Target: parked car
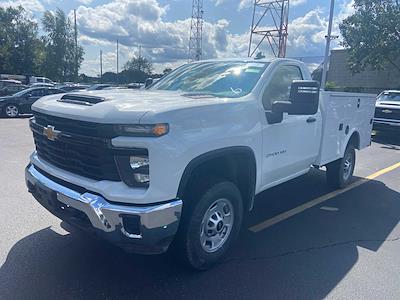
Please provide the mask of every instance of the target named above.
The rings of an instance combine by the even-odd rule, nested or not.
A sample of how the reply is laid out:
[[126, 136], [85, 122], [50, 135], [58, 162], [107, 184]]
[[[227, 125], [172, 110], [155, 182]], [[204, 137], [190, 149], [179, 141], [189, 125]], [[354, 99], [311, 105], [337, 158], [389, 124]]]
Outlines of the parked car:
[[114, 86], [110, 84], [95, 84], [91, 86], [86, 89], [88, 91], [102, 90], [109, 87], [110, 87]]
[[26, 181], [28, 189], [38, 201], [53, 214], [71, 224], [99, 235], [130, 252], [153, 254], [165, 252], [172, 243], [179, 259], [195, 269], [206, 269], [220, 260], [238, 237], [244, 215], [253, 209], [255, 196], [267, 189], [307, 173], [313, 167], [327, 166], [327, 181], [332, 187], [343, 188], [351, 183], [355, 164], [356, 150], [370, 146], [375, 100], [374, 95], [319, 91], [319, 84], [312, 80], [308, 68], [301, 61], [278, 59], [273, 61], [244, 59], [203, 61], [185, 65], [167, 75], [148, 90], [140, 90], [134, 93], [128, 90], [115, 90], [48, 96], [33, 104], [34, 116], [29, 122], [37, 146], [26, 169]]
[[34, 76], [30, 76], [29, 79], [29, 83], [32, 84], [49, 84], [53, 86], [56, 84], [51, 80], [49, 78], [43, 77]]
[[52, 83], [43, 83], [38, 82], [30, 84], [30, 87], [54, 87], [56, 86]]
[[377, 98], [375, 114], [374, 123], [374, 129], [380, 131], [387, 131], [400, 130], [400, 90], [389, 90], [381, 93]]
[[10, 96], [0, 97], [0, 113], [10, 118], [16, 117], [20, 114], [27, 113], [31, 113], [31, 105], [40, 98], [47, 95], [57, 94], [61, 93], [65, 93], [64, 91], [59, 89], [46, 87], [33, 87], [31, 88], [25, 89]]
[[86, 89], [90, 86], [85, 85], [75, 84], [70, 84], [66, 85], [58, 85], [57, 88], [64, 90], [66, 92], [81, 91]]
[[3, 88], [9, 85], [18, 85], [22, 84], [22, 82], [18, 80], [7, 79], [4, 79], [0, 80], [0, 88]]
[[5, 96], [15, 94], [15, 93], [27, 88], [27, 86], [22, 84], [20, 81], [16, 80], [0, 80], [0, 97], [3, 96]]
[[145, 86], [144, 85], [143, 83], [142, 83], [131, 83], [126, 86], [130, 89], [140, 89]]
[[0, 89], [0, 97], [12, 95], [18, 92], [28, 88], [28, 86], [20, 84], [16, 85], [9, 85], [5, 87]]

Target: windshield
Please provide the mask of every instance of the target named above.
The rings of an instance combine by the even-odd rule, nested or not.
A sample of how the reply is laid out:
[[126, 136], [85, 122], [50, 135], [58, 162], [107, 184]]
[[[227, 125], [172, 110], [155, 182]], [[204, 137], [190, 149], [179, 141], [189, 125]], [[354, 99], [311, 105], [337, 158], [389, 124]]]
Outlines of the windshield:
[[245, 96], [250, 93], [258, 81], [269, 63], [255, 62], [224, 62], [211, 62], [197, 63], [185, 65], [179, 68], [155, 84], [151, 89], [154, 90], [160, 90], [181, 91], [196, 94], [205, 94], [220, 97], [236, 98]]
[[25, 89], [23, 90], [18, 92], [13, 95], [13, 96], [17, 96], [18, 97], [22, 96], [31, 91], [33, 90], [31, 89]]
[[400, 103], [400, 92], [385, 92], [379, 97], [378, 101], [399, 101]]

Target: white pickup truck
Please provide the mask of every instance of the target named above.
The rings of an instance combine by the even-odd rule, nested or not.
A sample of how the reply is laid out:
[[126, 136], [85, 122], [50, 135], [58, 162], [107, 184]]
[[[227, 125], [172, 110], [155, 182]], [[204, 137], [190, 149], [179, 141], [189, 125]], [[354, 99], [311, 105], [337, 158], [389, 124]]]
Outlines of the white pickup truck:
[[347, 185], [351, 179], [355, 163], [355, 149], [362, 149], [370, 145], [376, 97], [370, 95], [329, 92], [321, 92], [303, 63], [287, 59], [277, 59], [271, 62], [262, 60], [243, 59], [239, 60], [213, 60], [187, 64], [177, 69], [146, 90], [130, 90], [83, 92], [43, 97], [33, 105], [34, 116], [30, 121], [36, 148], [26, 169], [26, 182], [29, 190], [42, 205], [55, 215], [69, 223], [99, 235], [128, 251], [146, 254], [164, 253], [168, 248], [187, 264], [198, 269], [206, 269], [221, 259], [237, 237], [244, 215], [252, 209], [255, 195], [267, 189], [307, 173], [313, 167], [326, 166], [328, 183], [334, 187], [341, 188]]

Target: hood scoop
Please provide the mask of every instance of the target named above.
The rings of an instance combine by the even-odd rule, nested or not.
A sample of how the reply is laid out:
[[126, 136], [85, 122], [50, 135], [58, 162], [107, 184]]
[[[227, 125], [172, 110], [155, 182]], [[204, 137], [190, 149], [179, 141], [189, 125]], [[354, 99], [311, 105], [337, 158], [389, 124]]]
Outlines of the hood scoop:
[[65, 94], [58, 100], [59, 102], [70, 103], [75, 104], [88, 106], [92, 106], [98, 103], [104, 102], [106, 99], [103, 97], [87, 95], [71, 94]]

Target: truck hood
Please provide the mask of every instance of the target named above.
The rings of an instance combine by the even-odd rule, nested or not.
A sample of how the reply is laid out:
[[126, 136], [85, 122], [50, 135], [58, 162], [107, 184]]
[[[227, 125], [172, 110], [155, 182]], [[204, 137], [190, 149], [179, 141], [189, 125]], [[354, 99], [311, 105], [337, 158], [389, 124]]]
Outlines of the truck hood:
[[378, 101], [376, 104], [377, 107], [384, 107], [399, 108], [400, 110], [400, 102], [398, 101], [390, 101], [385, 100], [381, 101]]
[[67, 94], [75, 95], [103, 97], [104, 101], [90, 106], [59, 101], [64, 94], [53, 95], [44, 97], [34, 103], [32, 107], [33, 111], [60, 117], [79, 120], [101, 123], [106, 123], [135, 124], [139, 123], [144, 115], [151, 111], [153, 115], [159, 113], [180, 108], [190, 107], [214, 104], [223, 102], [228, 100], [221, 98], [217, 98], [205, 95], [189, 95], [182, 92], [169, 91], [133, 90], [108, 90], [106, 91], [76, 92]]

